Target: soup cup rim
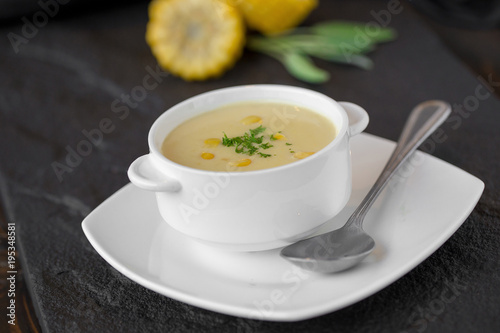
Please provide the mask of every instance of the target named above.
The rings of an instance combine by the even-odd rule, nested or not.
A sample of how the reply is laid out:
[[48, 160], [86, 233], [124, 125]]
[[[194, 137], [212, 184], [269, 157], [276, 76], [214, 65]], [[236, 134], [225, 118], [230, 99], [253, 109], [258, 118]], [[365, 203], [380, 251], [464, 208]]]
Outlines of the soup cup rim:
[[[296, 168], [306, 163], [310, 163], [325, 154], [329, 150], [338, 145], [345, 135], [348, 135], [349, 122], [347, 114], [344, 108], [335, 100], [324, 94], [305, 88], [285, 85], [271, 84], [256, 84], [254, 85], [241, 85], [217, 89], [205, 92], [191, 97], [181, 102], [174, 105], [165, 111], [155, 120], [148, 133], [148, 144], [150, 151], [154, 157], [167, 164], [181, 171], [203, 175], [212, 174], [229, 174], [236, 177], [248, 177], [263, 174], [280, 172], [289, 168]], [[169, 159], [163, 155], [154, 142], [155, 134], [163, 119], [170, 116], [169, 114], [170, 110], [180, 108], [193, 101], [215, 93], [229, 92], [232, 90], [243, 90], [249, 88], [277, 89], [301, 92], [307, 94], [312, 94], [329, 102], [334, 106], [339, 109], [342, 119], [342, 127], [338, 129], [335, 137], [328, 145], [306, 158], [283, 165], [263, 169], [246, 171], [214, 171], [194, 168], [177, 163]], [[238, 102], [258, 102], [258, 100], [247, 100], [243, 98]], [[234, 103], [222, 103], [218, 107], [232, 104]], [[312, 111], [317, 112], [312, 108], [306, 107]], [[279, 98], [274, 101], [280, 103]], [[209, 112], [216, 108], [204, 111]], [[287, 100], [282, 102], [287, 105]], [[191, 118], [186, 118], [185, 121]]]

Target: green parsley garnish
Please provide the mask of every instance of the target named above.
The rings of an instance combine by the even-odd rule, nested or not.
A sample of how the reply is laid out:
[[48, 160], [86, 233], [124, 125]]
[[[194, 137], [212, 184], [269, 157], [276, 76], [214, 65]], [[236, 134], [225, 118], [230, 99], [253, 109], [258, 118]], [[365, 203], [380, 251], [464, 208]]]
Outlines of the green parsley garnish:
[[249, 131], [252, 137], [256, 137], [254, 136], [257, 135], [265, 131], [267, 129], [261, 125], [260, 126], [254, 129], [250, 129]]
[[266, 154], [258, 151], [261, 149], [265, 150], [274, 146], [268, 142], [263, 143], [264, 137], [263, 135], [259, 136], [262, 133], [267, 129], [261, 125], [259, 127], [252, 129], [245, 133], [241, 136], [230, 138], [223, 132], [222, 144], [227, 147], [235, 147], [235, 153], [250, 155], [251, 156], [257, 154], [262, 157], [266, 158], [271, 156], [270, 154]]
[[[241, 136], [230, 138], [223, 131], [222, 145], [235, 148], [235, 152], [241, 154], [245, 154], [251, 156], [256, 154], [264, 158], [270, 157], [273, 155], [264, 153], [258, 150], [265, 150], [274, 146], [269, 142], [264, 142], [264, 135], [259, 135], [266, 131], [266, 128], [261, 125], [257, 127], [246, 132]], [[278, 140], [271, 134], [268, 140], [273, 141]], [[287, 142], [286, 145], [290, 145], [292, 144]]]

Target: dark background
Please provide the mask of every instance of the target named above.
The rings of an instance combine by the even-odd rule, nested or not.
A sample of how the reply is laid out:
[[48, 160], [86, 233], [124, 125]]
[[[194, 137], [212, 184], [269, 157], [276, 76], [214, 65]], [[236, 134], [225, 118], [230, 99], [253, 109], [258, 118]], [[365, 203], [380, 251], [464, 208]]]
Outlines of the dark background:
[[[50, 332], [127, 332], [150, 331], [279, 332], [283, 331], [410, 332], [500, 332], [500, 277], [499, 180], [498, 131], [500, 103], [494, 96], [483, 102], [457, 132], [444, 127], [451, 138], [433, 154], [475, 175], [486, 183], [485, 191], [477, 207], [457, 233], [427, 260], [397, 282], [365, 300], [331, 314], [299, 323], [261, 323], [202, 310], [159, 295], [130, 281], [112, 268], [94, 251], [83, 234], [80, 224], [84, 216], [127, 182], [126, 169], [133, 159], [147, 151], [146, 134], [154, 119], [166, 109], [188, 97], [216, 88], [249, 83], [275, 83], [302, 86], [317, 90], [340, 100], [349, 100], [365, 107], [372, 117], [367, 132], [395, 140], [411, 107], [424, 99], [441, 98], [457, 105], [474, 92], [478, 76], [500, 82], [500, 33], [498, 29], [498, 6], [496, 1], [427, 1], [417, 3], [417, 9], [405, 1], [403, 13], [394, 17], [390, 25], [401, 34], [396, 41], [382, 46], [371, 55], [376, 67], [371, 73], [334, 64], [317, 62], [332, 73], [331, 82], [314, 87], [294, 80], [273, 59], [247, 51], [234, 68], [219, 79], [200, 83], [187, 83], [174, 77], [167, 77], [100, 146], [60, 183], [49, 165], [63, 159], [66, 145], [75, 146], [81, 139], [81, 129], [91, 129], [107, 114], [114, 99], [142, 82], [146, 66], [155, 67], [156, 63], [144, 41], [148, 1], [70, 1], [16, 54], [6, 36], [11, 32], [21, 33], [23, 17], [30, 19], [40, 8], [36, 1], [4, 1], [0, 2], [0, 95], [0, 214], [1, 236], [0, 309], [7, 306], [7, 223], [15, 221], [17, 229], [18, 268], [16, 291], [17, 325], [11, 328], [2, 314], [0, 331], [37, 332], [43, 327]], [[367, 22], [373, 19], [369, 11], [386, 9], [385, 1], [323, 1], [304, 24], [330, 19], [346, 19]], [[446, 281], [455, 281], [464, 287], [460, 295], [442, 311], [432, 312], [430, 306], [446, 288]], [[500, 95], [500, 87], [493, 87], [494, 94]], [[415, 325], [415, 312], [422, 321]]]

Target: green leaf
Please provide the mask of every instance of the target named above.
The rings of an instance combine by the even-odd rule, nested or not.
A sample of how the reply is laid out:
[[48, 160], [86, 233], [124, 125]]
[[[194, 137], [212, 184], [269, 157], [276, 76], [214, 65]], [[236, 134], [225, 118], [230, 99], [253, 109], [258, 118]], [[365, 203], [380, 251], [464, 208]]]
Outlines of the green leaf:
[[267, 53], [279, 53], [287, 51], [290, 47], [286, 44], [285, 44], [278, 39], [273, 37], [247, 37], [246, 47], [252, 50]]
[[254, 136], [259, 134], [265, 131], [267, 129], [261, 125], [259, 126], [258, 127], [254, 129], [250, 129], [249, 131], [252, 137], [254, 137]]
[[355, 43], [355, 41], [345, 41], [333, 40], [329, 37], [313, 35], [297, 35], [293, 36], [283, 37], [277, 42], [283, 45], [288, 45], [288, 50], [295, 52], [303, 53], [324, 58], [330, 56], [345, 56], [348, 54], [364, 54], [373, 50], [374, 48], [373, 44], [369, 42], [361, 43]]
[[[367, 56], [361, 55], [355, 55], [351, 57], [351, 61], [350, 64], [354, 66], [356, 66], [362, 69], [369, 70], [373, 69], [374, 65], [373, 61], [369, 58]], [[339, 62], [341, 61], [339, 60], [335, 60]]]
[[315, 54], [313, 55], [318, 58], [329, 61], [342, 64], [346, 64], [355, 66], [365, 70], [369, 70], [373, 69], [374, 65], [371, 59], [364, 55], [353, 55], [349, 56], [339, 55]]
[[298, 79], [306, 82], [318, 84], [319, 83], [323, 83], [329, 80], [330, 76], [328, 72], [317, 67], [308, 56], [302, 54], [296, 53], [287, 53], [283, 55], [281, 60], [284, 65], [290, 74]]
[[247, 48], [266, 53], [283, 53], [287, 52], [300, 53], [306, 53], [313, 55], [321, 53], [321, 54], [342, 55], [345, 49], [349, 49], [349, 53], [354, 54], [362, 54], [373, 50], [373, 45], [369, 43], [356, 45], [353, 41], [342, 40], [342, 41], [333, 40], [329, 37], [313, 35], [295, 35], [275, 37], [257, 38], [253, 37], [248, 39]]
[[326, 36], [337, 39], [340, 43], [342, 41], [352, 42], [358, 40], [358, 44], [362, 44], [369, 40], [369, 43], [387, 42], [396, 39], [397, 35], [396, 31], [392, 28], [382, 27], [378, 24], [338, 21], [330, 21], [324, 22], [315, 25], [310, 28], [311, 31], [319, 35]]
[[317, 34], [325, 36], [334, 37], [341, 39], [350, 40], [354, 39], [357, 33], [356, 28], [360, 29], [364, 25], [361, 23], [352, 22], [336, 21], [327, 21], [316, 24], [309, 28], [312, 31]]
[[278, 36], [266, 37], [250, 37], [247, 41], [247, 48], [264, 53], [279, 60], [286, 68], [290, 74], [300, 80], [311, 83], [320, 83], [328, 81], [329, 73], [317, 67], [309, 57], [314, 57], [333, 62], [352, 65], [367, 70], [373, 69], [373, 62], [365, 54], [373, 50], [376, 44], [393, 40], [397, 37], [396, 31], [390, 28], [382, 27], [373, 21], [367, 23], [340, 21], [326, 21], [310, 27], [298, 27]]

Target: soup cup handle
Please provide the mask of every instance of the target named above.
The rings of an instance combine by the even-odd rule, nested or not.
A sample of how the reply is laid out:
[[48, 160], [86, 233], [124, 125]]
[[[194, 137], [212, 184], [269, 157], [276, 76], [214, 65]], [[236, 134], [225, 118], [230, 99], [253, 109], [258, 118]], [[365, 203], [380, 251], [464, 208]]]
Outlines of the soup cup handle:
[[151, 154], [147, 154], [136, 159], [130, 166], [128, 170], [128, 176], [132, 183], [138, 187], [147, 190], [159, 192], [178, 192], [182, 187], [178, 181], [168, 177], [159, 172], [153, 163]]
[[349, 130], [350, 136], [356, 135], [362, 132], [367, 126], [369, 121], [369, 117], [367, 112], [361, 107], [355, 104], [348, 102], [338, 102], [343, 107], [347, 114], [349, 119]]

